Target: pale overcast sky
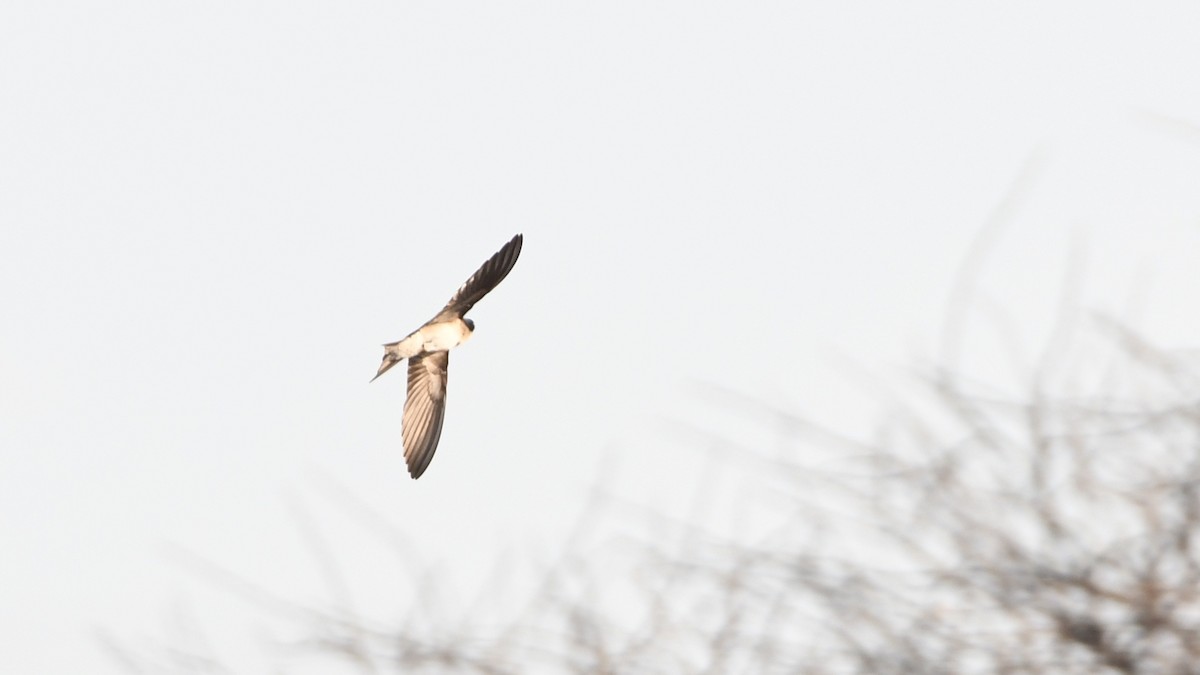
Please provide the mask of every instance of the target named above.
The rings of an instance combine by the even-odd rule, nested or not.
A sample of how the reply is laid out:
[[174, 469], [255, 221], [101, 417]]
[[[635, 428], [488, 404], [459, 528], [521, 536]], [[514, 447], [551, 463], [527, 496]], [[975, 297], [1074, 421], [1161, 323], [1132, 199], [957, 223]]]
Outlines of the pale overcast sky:
[[[231, 662], [255, 664], [263, 640], [250, 611], [199, 581], [173, 551], [184, 548], [292, 598], [328, 600], [294, 514], [307, 509], [337, 545], [364, 609], [387, 617], [416, 592], [369, 536], [334, 515], [332, 481], [396, 522], [421, 564], [436, 568], [450, 590], [468, 601], [504, 558], [523, 564], [554, 548], [599, 478], [617, 495], [667, 511], [693, 497], [701, 453], [663, 429], [677, 420], [729, 434], [759, 433], [695, 393], [696, 382], [730, 387], [831, 422], [856, 424], [862, 401], [843, 380], [847, 360], [886, 375], [936, 358], [950, 288], [979, 231], [999, 221], [979, 274], [979, 292], [1007, 312], [1032, 350], [1044, 334], [1074, 258], [1082, 304], [1128, 317], [1166, 346], [1200, 346], [1200, 129], [1200, 7], [1193, 3], [417, 2], [67, 2], [0, 3], [0, 632], [0, 672], [118, 672], [97, 647], [97, 630], [135, 641], [169, 638], [181, 615], [196, 616]], [[370, 385], [384, 342], [398, 339], [430, 317], [473, 270], [518, 231], [527, 239], [511, 276], [473, 311], [477, 335], [451, 358], [447, 422], [436, 459], [420, 482], [408, 479], [399, 436], [405, 381], [400, 369]], [[995, 214], [1017, 184], [1008, 218]]]

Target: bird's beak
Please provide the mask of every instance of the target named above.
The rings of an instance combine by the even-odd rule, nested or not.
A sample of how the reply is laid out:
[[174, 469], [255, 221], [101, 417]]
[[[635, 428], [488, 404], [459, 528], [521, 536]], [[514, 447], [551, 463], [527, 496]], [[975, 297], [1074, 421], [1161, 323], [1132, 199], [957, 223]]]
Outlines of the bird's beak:
[[370, 382], [373, 382], [377, 379], [393, 366], [401, 360], [397, 359], [386, 353], [377, 373]]

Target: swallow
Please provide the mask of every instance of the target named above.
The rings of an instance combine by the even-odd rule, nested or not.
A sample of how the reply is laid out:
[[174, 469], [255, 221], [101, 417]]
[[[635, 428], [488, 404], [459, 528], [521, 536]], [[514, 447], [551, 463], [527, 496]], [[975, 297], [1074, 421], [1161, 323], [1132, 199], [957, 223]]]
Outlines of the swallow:
[[473, 333], [476, 324], [463, 316], [507, 276], [517, 261], [523, 242], [523, 234], [517, 234], [475, 272], [454, 294], [442, 310], [418, 329], [399, 341], [383, 345], [385, 350], [382, 362], [372, 382], [401, 361], [408, 360], [407, 397], [403, 411], [402, 434], [406, 464], [412, 478], [417, 479], [425, 472], [436, 450], [442, 430], [445, 410], [448, 358], [449, 351], [467, 341]]

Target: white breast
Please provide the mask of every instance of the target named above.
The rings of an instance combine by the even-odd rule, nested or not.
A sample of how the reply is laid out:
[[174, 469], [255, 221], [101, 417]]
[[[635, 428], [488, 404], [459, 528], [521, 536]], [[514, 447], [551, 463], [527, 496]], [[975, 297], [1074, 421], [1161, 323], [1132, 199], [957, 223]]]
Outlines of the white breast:
[[460, 319], [452, 322], [440, 323], [424, 327], [421, 331], [423, 342], [423, 351], [445, 351], [462, 344], [471, 333]]

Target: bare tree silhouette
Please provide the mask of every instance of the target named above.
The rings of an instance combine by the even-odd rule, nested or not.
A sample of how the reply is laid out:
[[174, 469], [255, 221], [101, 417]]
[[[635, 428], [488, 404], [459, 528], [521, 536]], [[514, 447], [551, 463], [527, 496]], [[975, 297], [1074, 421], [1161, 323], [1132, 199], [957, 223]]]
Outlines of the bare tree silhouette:
[[[1094, 317], [1087, 329], [1057, 338], [1056, 352], [1033, 373], [1024, 396], [1008, 397], [947, 371], [936, 371], [922, 379], [923, 396], [907, 399], [867, 442], [852, 440], [785, 410], [729, 391], [717, 391], [723, 407], [787, 422], [781, 428], [835, 451], [838, 460], [817, 468], [745, 448], [769, 485], [761, 506], [775, 514], [779, 527], [753, 542], [707, 535], [702, 523], [656, 521], [650, 528], [660, 536], [636, 537], [599, 550], [580, 542], [546, 573], [545, 585], [514, 623], [482, 635], [456, 626], [416, 634], [409, 625], [369, 626], [349, 611], [324, 611], [274, 596], [202, 560], [195, 563], [201, 573], [260, 609], [309, 626], [308, 651], [337, 658], [358, 672], [771, 673], [1200, 673], [1200, 562], [1195, 535], [1200, 522], [1200, 374], [1191, 355], [1161, 350], [1113, 319]], [[108, 637], [105, 643], [130, 672], [228, 672], [202, 655], [159, 657], [154, 668], [144, 667], [147, 657]], [[600, 497], [579, 528], [581, 542], [598, 521], [628, 518]], [[620, 610], [604, 599], [616, 591], [624, 598]]]

